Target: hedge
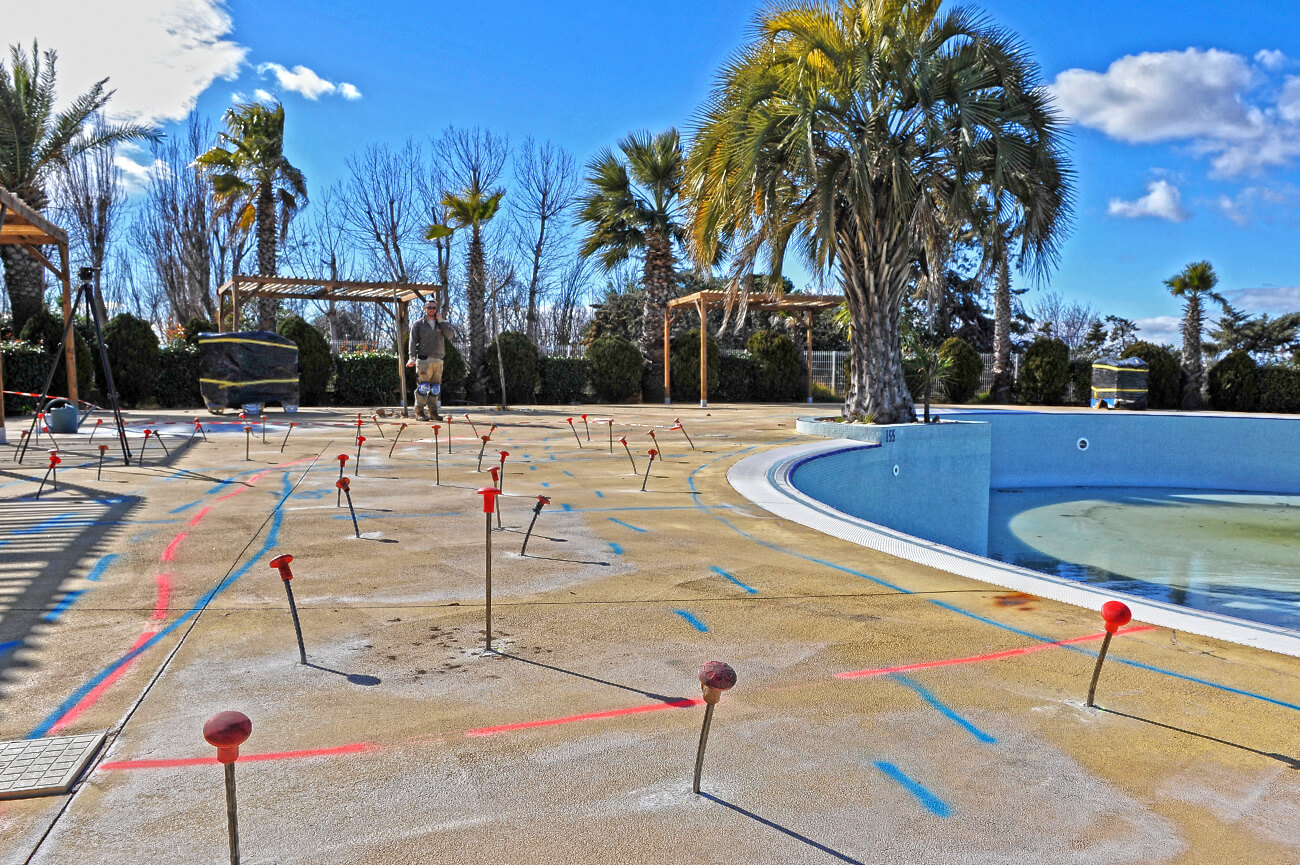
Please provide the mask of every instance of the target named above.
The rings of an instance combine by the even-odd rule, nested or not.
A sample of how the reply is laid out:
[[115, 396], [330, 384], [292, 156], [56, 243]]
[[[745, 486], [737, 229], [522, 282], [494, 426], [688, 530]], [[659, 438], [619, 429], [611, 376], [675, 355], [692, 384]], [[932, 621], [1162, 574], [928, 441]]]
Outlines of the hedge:
[[499, 373], [498, 346], [499, 341], [501, 360], [505, 368], [506, 399], [511, 404], [530, 404], [534, 402], [540, 385], [539, 354], [532, 342], [522, 333], [506, 331], [502, 333], [487, 345], [485, 359], [486, 397], [493, 402], [501, 402], [501, 382]]
[[450, 340], [444, 341], [445, 351], [441, 393], [442, 403], [446, 404], [452, 401], [463, 401], [465, 397], [467, 374], [467, 367], [460, 352]]
[[1039, 337], [1026, 349], [1020, 368], [1019, 394], [1021, 401], [1031, 404], [1058, 405], [1062, 403], [1070, 380], [1069, 351], [1065, 343], [1059, 340]]
[[623, 336], [615, 334], [607, 334], [592, 341], [587, 350], [587, 359], [589, 363], [589, 375], [596, 400], [606, 403], [619, 403], [639, 394], [644, 366], [643, 356], [635, 343]]
[[1070, 379], [1073, 386], [1073, 403], [1080, 405], [1090, 405], [1091, 400], [1092, 360], [1088, 358], [1074, 358], [1069, 361]]
[[950, 337], [942, 343], [939, 349], [940, 356], [951, 361], [950, 370], [945, 386], [946, 398], [950, 403], [964, 403], [969, 401], [978, 390], [983, 370], [983, 363], [978, 352], [965, 340], [959, 337]]
[[[700, 332], [698, 328], [689, 331], [672, 342], [670, 364], [672, 400], [698, 400], [700, 396]], [[708, 339], [708, 388], [711, 394], [717, 390], [719, 380], [720, 352], [716, 339], [710, 335]]]
[[742, 402], [754, 399], [757, 391], [756, 382], [759, 372], [759, 363], [750, 353], [725, 353], [721, 355], [718, 367], [718, 382], [715, 393], [710, 393], [719, 402]]
[[586, 391], [591, 381], [591, 363], [586, 357], [541, 357], [540, 362], [540, 373], [541, 383], [538, 401], [543, 404], [565, 404], [582, 402]]
[[[10, 391], [39, 392], [49, 371], [50, 356], [40, 347], [19, 341], [0, 343], [0, 351], [3, 357], [3, 371], [4, 389]], [[3, 399], [6, 414], [18, 414], [33, 411], [37, 403], [34, 399], [6, 394]]]
[[1148, 407], [1155, 409], [1179, 409], [1181, 401], [1181, 370], [1178, 358], [1166, 347], [1145, 342], [1138, 342], [1131, 345], [1122, 352], [1121, 359], [1138, 357], [1148, 364]]
[[[370, 406], [393, 405], [398, 403], [398, 378], [396, 368], [397, 358], [394, 353], [370, 351], [342, 353], [336, 359], [337, 373], [335, 391], [335, 404], [346, 406]], [[413, 383], [413, 376], [409, 376], [408, 384]]]
[[[754, 333], [747, 342], [747, 349], [757, 362], [755, 382], [756, 396], [763, 401], [794, 401], [805, 395], [805, 377], [797, 348], [789, 335], [773, 330], [761, 330]], [[709, 386], [713, 390], [711, 377]]]
[[157, 384], [160, 359], [160, 351], [157, 338], [150, 323], [123, 312], [111, 319], [104, 328], [104, 336], [114, 380], [121, 402], [128, 406], [136, 406], [153, 397]]
[[165, 408], [177, 408], [200, 407], [204, 405], [200, 389], [200, 352], [196, 345], [182, 341], [162, 348], [159, 355], [159, 368], [154, 395], [159, 406]]
[[1245, 412], [1255, 410], [1258, 398], [1257, 365], [1247, 352], [1238, 351], [1229, 354], [1210, 369], [1208, 377], [1208, 387], [1211, 406], [1216, 410]]
[[1277, 413], [1300, 413], [1300, 369], [1275, 365], [1266, 365], [1257, 369], [1258, 411]]
[[320, 331], [298, 316], [289, 316], [277, 328], [278, 334], [293, 341], [298, 349], [299, 395], [300, 405], [321, 405], [324, 401], [333, 363], [328, 343]]
[[[64, 328], [63, 320], [43, 307], [25, 323], [20, 335], [22, 341], [42, 347], [51, 360], [56, 354], [62, 359], [64, 355], [61, 350]], [[74, 323], [72, 335], [77, 366], [77, 381], [79, 397], [88, 400], [95, 385], [95, 366], [89, 344], [79, 332]], [[52, 395], [68, 395], [66, 368], [66, 362], [61, 362], [55, 366], [55, 373], [49, 389]], [[33, 391], [39, 390], [44, 381], [43, 377]], [[45, 375], [49, 374], [49, 361], [47, 361]]]

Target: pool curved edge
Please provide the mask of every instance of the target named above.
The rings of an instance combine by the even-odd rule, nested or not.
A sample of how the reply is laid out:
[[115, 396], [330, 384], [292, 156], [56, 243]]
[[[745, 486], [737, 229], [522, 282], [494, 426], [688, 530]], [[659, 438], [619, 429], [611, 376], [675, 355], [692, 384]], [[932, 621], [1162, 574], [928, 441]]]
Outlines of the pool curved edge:
[[789, 476], [800, 463], [814, 457], [872, 445], [852, 443], [839, 439], [775, 449], [742, 459], [731, 466], [727, 473], [728, 482], [739, 494], [765, 510], [831, 536], [916, 563], [989, 584], [1095, 610], [1108, 600], [1121, 600], [1131, 608], [1135, 620], [1293, 656], [1300, 657], [1300, 632], [1110, 591], [985, 558], [848, 515], [811, 497], [794, 487]]

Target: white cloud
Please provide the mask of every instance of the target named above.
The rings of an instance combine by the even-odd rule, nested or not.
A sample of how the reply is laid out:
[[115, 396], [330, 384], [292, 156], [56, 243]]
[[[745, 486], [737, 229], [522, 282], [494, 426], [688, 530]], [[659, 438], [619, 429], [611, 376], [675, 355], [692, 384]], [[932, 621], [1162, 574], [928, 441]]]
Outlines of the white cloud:
[[1152, 217], [1177, 222], [1184, 222], [1190, 217], [1182, 206], [1180, 189], [1165, 180], [1161, 179], [1148, 183], [1146, 195], [1131, 201], [1115, 198], [1110, 199], [1108, 206], [1108, 215], [1124, 218]]
[[1277, 216], [1280, 207], [1288, 204], [1295, 195], [1296, 191], [1294, 187], [1284, 184], [1270, 187], [1250, 186], [1244, 188], [1234, 195], [1220, 195], [1215, 203], [1222, 214], [1239, 225], [1247, 226], [1260, 217], [1262, 211], [1266, 222]]
[[1300, 310], [1300, 286], [1270, 286], [1229, 291], [1224, 293], [1225, 297], [1235, 306], [1249, 312], [1258, 313], [1283, 314]]
[[1162, 344], [1175, 346], [1181, 343], [1181, 318], [1177, 316], [1159, 316], [1155, 317], [1139, 319], [1135, 321], [1141, 339], [1158, 345]]
[[248, 49], [226, 38], [233, 28], [224, 0], [116, 0], [110, 3], [64, 3], [6, 3], [4, 11], [6, 43], [20, 43], [29, 49], [33, 38], [39, 38], [41, 49], [55, 49], [58, 53], [59, 93], [64, 103], [107, 75], [109, 88], [117, 90], [108, 108], [113, 118], [153, 122], [181, 119], [193, 108], [197, 96], [219, 78], [234, 79], [243, 63]]
[[1289, 62], [1281, 52], [1261, 51], [1252, 59], [1223, 50], [1190, 48], [1183, 51], [1150, 52], [1118, 58], [1103, 72], [1075, 68], [1060, 73], [1051, 87], [1064, 114], [1085, 127], [1097, 129], [1116, 140], [1137, 144], [1186, 141], [1196, 153], [1210, 157], [1214, 175], [1225, 177], [1258, 173], [1267, 168], [1288, 165], [1300, 156], [1300, 84], [1292, 84], [1292, 78], [1279, 88], [1276, 72]]
[[314, 102], [322, 96], [339, 95], [348, 100], [360, 99], [361, 93], [355, 86], [346, 82], [336, 84], [321, 77], [313, 70], [303, 65], [298, 65], [290, 69], [278, 63], [264, 63], [257, 66], [257, 71], [264, 76], [269, 73], [274, 75], [280, 88], [287, 91], [297, 93]]
[[269, 91], [259, 88], [254, 91], [254, 100], [264, 103], [268, 103], [274, 101], [274, 96]]

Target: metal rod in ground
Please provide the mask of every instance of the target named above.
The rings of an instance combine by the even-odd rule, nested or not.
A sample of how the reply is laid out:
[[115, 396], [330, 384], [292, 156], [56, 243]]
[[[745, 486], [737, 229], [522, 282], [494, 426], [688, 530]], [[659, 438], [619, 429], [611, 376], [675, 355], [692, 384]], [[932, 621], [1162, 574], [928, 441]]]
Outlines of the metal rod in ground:
[[101, 444], [99, 447], [99, 458], [97, 474], [97, 481], [102, 480], [102, 469], [106, 452], [108, 448], [108, 445]]
[[[349, 458], [347, 454], [338, 454], [339, 468], [339, 478], [341, 481], [344, 477], [346, 463]], [[336, 507], [341, 507], [342, 503], [342, 487], [336, 483]]]
[[251, 720], [240, 712], [226, 711], [215, 714], [205, 722], [203, 729], [204, 740], [217, 748], [217, 761], [224, 765], [226, 801], [231, 864], [239, 865], [239, 851], [234, 764], [238, 758], [239, 748], [248, 738], [252, 730]]
[[231, 865], [239, 865], [240, 859], [237, 812], [236, 786], [234, 770], [234, 762], [224, 764], [224, 771], [230, 857]]
[[715, 704], [709, 703], [706, 707], [695, 763], [692, 792], [699, 794], [702, 770], [706, 746]]
[[581, 450], [583, 447], [581, 438], [576, 431], [576, 428], [573, 423], [573, 419], [570, 417], [566, 419], [575, 437], [575, 439], [578, 443]]
[[653, 464], [655, 453], [653, 448], [649, 453], [649, 458], [646, 471], [643, 480], [641, 491], [645, 491], [649, 473]]
[[14, 461], [21, 464], [24, 454], [25, 446], [29, 433], [27, 430], [22, 430], [19, 441], [15, 449]]
[[36, 499], [39, 499], [44, 486], [54, 468], [52, 463], [47, 469], [47, 470], [41, 481], [35, 496]]
[[296, 605], [290, 581], [288, 580], [283, 580], [287, 595], [290, 610], [300, 652], [300, 663], [306, 666], [307, 662], [305, 651], [305, 647], [298, 613], [296, 609]]
[[281, 447], [280, 451], [282, 454], [284, 450], [292, 430], [296, 425], [295, 423], [291, 422], [287, 431]]
[[612, 417], [608, 422], [609, 440], [609, 453], [613, 453], [612, 445], [613, 445], [612, 429], [613, 423]]
[[1101, 671], [1108, 649], [1113, 634], [1108, 630], [1105, 635], [1101, 646], [1099, 652], [1088, 692], [1086, 705], [1093, 708], [1095, 692], [1098, 684]]
[[676, 430], [680, 430], [687, 439], [692, 450], [696, 449], [691, 438], [685, 429], [684, 426], [679, 419], [674, 419], [674, 426], [670, 429]]
[[92, 428], [92, 432], [88, 441], [92, 442], [96, 433], [103, 422], [103, 418], [98, 418], [96, 421], [96, 425]]
[[435, 485], [440, 485], [440, 463], [439, 459], [440, 439], [440, 425], [432, 425], [435, 436]]
[[354, 508], [350, 495], [349, 483], [347, 478], [342, 478], [337, 484], [341, 489], [346, 499], [349, 510], [354, 527], [355, 536], [360, 539], [359, 525], [356, 516]]
[[533, 514], [522, 545], [520, 555], [524, 556], [533, 529], [543, 507], [550, 502], [548, 497], [539, 495], [537, 504], [533, 507]]
[[354, 476], [359, 475], [359, 465], [362, 445], [366, 440], [365, 436], [358, 435], [356, 440], [357, 450], [356, 459], [354, 463]]
[[482, 462], [486, 445], [489, 440], [489, 436], [481, 436], [482, 443], [478, 459], [478, 463], [476, 471], [478, 472], [482, 472]]
[[266, 417], [264, 414], [260, 416], [261, 420], [262, 430], [261, 429], [262, 443], [265, 444], [266, 442]]
[[487, 650], [492, 650], [492, 636], [491, 613], [492, 591], [491, 569], [492, 565], [492, 514], [489, 510], [486, 516], [486, 530], [485, 534], [486, 542], [485, 595], [485, 632], [486, 636], [485, 643]]
[[46, 436], [49, 438], [51, 446], [56, 449], [58, 449], [58, 445], [49, 427], [47, 425], [43, 430]]
[[452, 418], [450, 414], [446, 418], [448, 433], [448, 454], [452, 454]]
[[149, 440], [152, 434], [152, 430], [144, 429], [144, 439], [138, 457], [138, 465], [143, 465], [143, 456]]
[[376, 426], [380, 433], [382, 438], [386, 439], [386, 436], [378, 420], [377, 415], [372, 415], [372, 421]]
[[246, 425], [244, 427], [244, 431], [246, 435], [246, 461], [251, 461], [250, 450], [250, 443], [251, 427]]
[[155, 439], [163, 448], [165, 453], [169, 458], [170, 454], [169, 449], [166, 445], [160, 433], [155, 429], [154, 434]]
[[587, 416], [586, 414], [582, 414], [581, 419], [583, 420], [585, 433], [587, 442], [590, 442], [590, 433]]
[[466, 422], [470, 424], [472, 429], [473, 434], [477, 437], [478, 435], [476, 426], [473, 422], [468, 413], [463, 415]]
[[400, 436], [407, 426], [407, 423], [402, 423], [394, 438], [390, 447], [390, 451], [388, 457], [391, 459], [394, 450]]

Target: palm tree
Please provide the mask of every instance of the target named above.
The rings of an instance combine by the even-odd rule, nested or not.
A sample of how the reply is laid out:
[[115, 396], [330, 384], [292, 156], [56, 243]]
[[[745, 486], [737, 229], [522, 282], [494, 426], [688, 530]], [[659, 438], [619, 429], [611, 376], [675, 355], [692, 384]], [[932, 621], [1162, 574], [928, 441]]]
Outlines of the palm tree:
[[580, 252], [583, 257], [597, 256], [607, 272], [639, 252], [643, 259], [643, 288], [645, 292], [640, 348], [647, 365], [645, 400], [657, 400], [661, 395], [663, 363], [663, 324], [667, 302], [673, 298], [677, 281], [674, 244], [687, 241], [681, 219], [681, 196], [684, 164], [679, 135], [674, 128], [653, 136], [647, 132], [633, 133], [619, 142], [622, 158], [606, 148], [589, 163], [578, 219], [588, 227]]
[[[483, 227], [497, 214], [504, 191], [488, 192], [479, 187], [477, 181], [459, 196], [447, 194], [441, 203], [447, 209], [448, 219], [457, 228], [469, 228], [471, 232], [467, 266], [467, 302], [469, 322], [471, 391], [475, 399], [483, 399], [487, 329], [485, 312], [486, 294], [486, 269], [482, 238]], [[427, 230], [426, 239], [432, 241], [449, 237], [453, 229], [453, 225], [433, 225]]]
[[[255, 227], [259, 276], [275, 276], [277, 271], [277, 245], [286, 236], [289, 223], [299, 208], [308, 202], [304, 175], [289, 162], [284, 153], [285, 112], [282, 104], [245, 103], [231, 107], [224, 116], [225, 130], [219, 136], [219, 144], [198, 157], [196, 162], [209, 176], [219, 204], [219, 214], [237, 213], [236, 224], [243, 232]], [[260, 298], [258, 302], [258, 328], [274, 331], [277, 302], [274, 298]]]
[[1060, 149], [1061, 124], [1038, 80], [1038, 69], [1019, 40], [970, 10], [958, 8], [939, 16], [940, 0], [845, 0], [833, 5], [797, 0], [770, 4], [756, 19], [754, 37], [728, 62], [705, 110], [686, 165], [693, 251], [703, 263], [726, 247], [734, 251], [733, 271], [751, 270], [761, 255], [769, 260], [768, 272], [778, 275], [790, 241], [822, 274], [842, 285], [851, 320], [851, 384], [844, 408], [845, 416], [889, 423], [915, 420], [915, 410], [903, 377], [900, 309], [938, 230], [957, 235], [979, 230], [993, 190], [1025, 184], [1052, 189], [1058, 204], [1053, 219], [1045, 208], [1022, 219], [1026, 247], [1051, 263], [1069, 209], [1068, 169]]
[[1183, 344], [1182, 354], [1183, 389], [1181, 407], [1185, 410], [1195, 410], [1201, 407], [1206, 378], [1202, 355], [1202, 335], [1205, 315], [1204, 302], [1214, 300], [1227, 311], [1229, 307], [1224, 297], [1214, 290], [1219, 278], [1208, 260], [1188, 264], [1180, 273], [1164, 281], [1170, 294], [1185, 301], [1182, 329]]
[[[105, 89], [108, 79], [100, 80], [84, 93], [74, 98], [64, 110], [56, 112], [56, 52], [47, 50], [42, 54], [35, 42], [30, 56], [18, 45], [11, 46], [8, 66], [0, 60], [0, 184], [39, 213], [48, 207], [47, 185], [54, 170], [78, 155], [104, 150], [125, 142], [155, 140], [160, 136], [151, 127], [135, 124], [90, 124], [91, 118], [107, 104], [114, 92]], [[43, 306], [44, 274], [41, 262], [17, 245], [0, 246], [15, 332]]]

